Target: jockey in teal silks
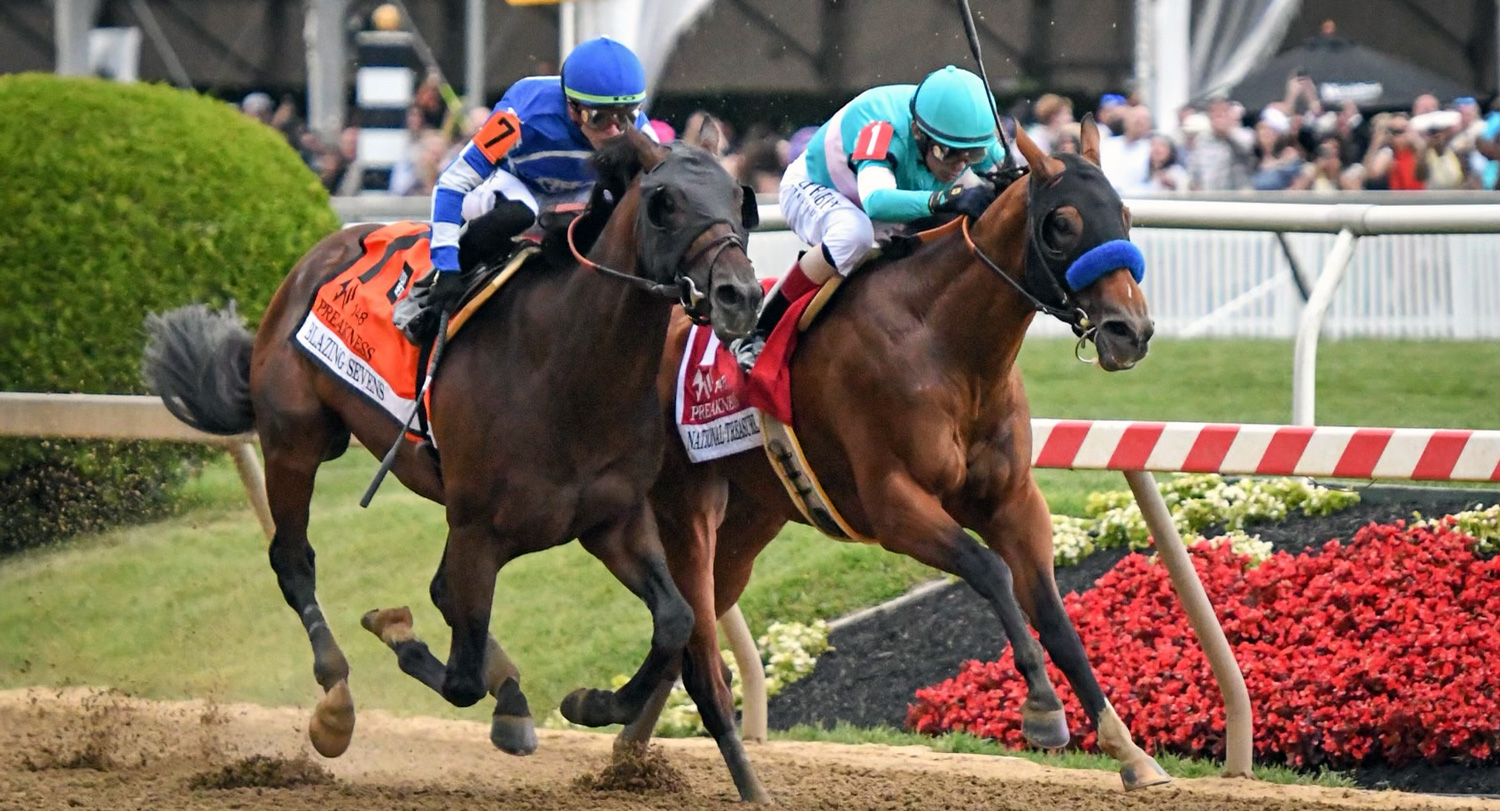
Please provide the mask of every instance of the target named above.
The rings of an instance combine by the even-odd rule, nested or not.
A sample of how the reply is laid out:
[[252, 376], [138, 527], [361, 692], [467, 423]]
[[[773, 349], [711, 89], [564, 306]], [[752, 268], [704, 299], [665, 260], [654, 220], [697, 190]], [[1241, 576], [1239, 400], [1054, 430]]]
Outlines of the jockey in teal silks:
[[641, 108], [646, 92], [646, 74], [637, 56], [627, 46], [603, 36], [582, 42], [565, 58], [559, 76], [527, 76], [510, 87], [494, 108], [489, 119], [439, 177], [433, 192], [431, 250], [434, 272], [415, 284], [411, 295], [397, 305], [394, 321], [415, 343], [424, 344], [437, 329], [437, 314], [455, 307], [467, 286], [459, 264], [461, 232], [464, 244], [502, 245], [531, 226], [544, 207], [586, 200], [595, 182], [590, 157], [604, 142], [633, 127], [656, 139]]
[[929, 74], [919, 85], [877, 86], [858, 95], [817, 130], [804, 153], [787, 168], [780, 186], [780, 206], [790, 229], [810, 247], [767, 295], [754, 333], [732, 347], [741, 366], [748, 370], [789, 305], [837, 274], [848, 276], [874, 247], [878, 233], [934, 214], [955, 213], [977, 218], [995, 197], [994, 187], [975, 174], [995, 167], [1004, 159], [988, 91], [979, 76], [951, 65]]

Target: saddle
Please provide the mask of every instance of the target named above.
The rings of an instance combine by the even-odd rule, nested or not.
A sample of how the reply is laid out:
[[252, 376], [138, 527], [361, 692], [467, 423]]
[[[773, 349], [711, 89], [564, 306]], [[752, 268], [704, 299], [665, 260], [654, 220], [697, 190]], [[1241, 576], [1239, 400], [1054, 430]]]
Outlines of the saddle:
[[[426, 222], [397, 222], [373, 230], [361, 240], [361, 252], [315, 291], [304, 319], [292, 338], [301, 351], [370, 402], [380, 407], [403, 426], [420, 406], [417, 397], [423, 382], [429, 348], [412, 346], [391, 321], [395, 306], [408, 294], [413, 282], [432, 272], [429, 249], [430, 227]], [[540, 248], [532, 242], [516, 243], [507, 256], [473, 269], [462, 307], [449, 319], [448, 336], [452, 337]], [[425, 413], [420, 424], [426, 434]]]

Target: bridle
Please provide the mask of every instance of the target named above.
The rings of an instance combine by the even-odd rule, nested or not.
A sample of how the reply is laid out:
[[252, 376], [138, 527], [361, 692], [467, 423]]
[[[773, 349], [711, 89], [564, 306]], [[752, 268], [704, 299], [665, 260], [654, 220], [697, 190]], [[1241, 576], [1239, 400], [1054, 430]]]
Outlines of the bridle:
[[[1074, 353], [1080, 356], [1083, 345], [1093, 338], [1097, 328], [1091, 324], [1085, 312], [1074, 300], [1067, 288], [1060, 284], [1047, 259], [1040, 251], [1041, 225], [1046, 216], [1039, 218], [1033, 208], [1028, 204], [1027, 221], [1027, 249], [1023, 281], [1018, 281], [1006, 272], [977, 245], [970, 234], [968, 218], [961, 215], [961, 231], [966, 245], [976, 257], [1017, 292], [1033, 310], [1052, 316], [1068, 325], [1080, 339]], [[1027, 281], [1039, 275], [1046, 278], [1051, 285], [1048, 295], [1055, 294], [1056, 305], [1045, 302], [1028, 288]]]
[[708, 278], [711, 282], [718, 258], [726, 248], [736, 247], [745, 252], [744, 242], [734, 230], [734, 223], [727, 220], [711, 220], [700, 233], [700, 235], [719, 223], [729, 224], [731, 230], [713, 239], [693, 253], [684, 256], [671, 282], [659, 283], [594, 262], [583, 255], [576, 245], [574, 230], [581, 217], [577, 217], [567, 226], [566, 242], [575, 260], [581, 265], [607, 277], [615, 279], [655, 296], [678, 300], [693, 323], [703, 326], [710, 325], [709, 317], [702, 306], [709, 299], [683, 269], [693, 267], [700, 259], [711, 252]]

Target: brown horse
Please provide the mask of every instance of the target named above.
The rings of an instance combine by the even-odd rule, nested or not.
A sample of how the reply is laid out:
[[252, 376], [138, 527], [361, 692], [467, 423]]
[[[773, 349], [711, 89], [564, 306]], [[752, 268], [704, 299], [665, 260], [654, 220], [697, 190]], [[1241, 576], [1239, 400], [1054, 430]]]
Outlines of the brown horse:
[[[1067, 744], [1070, 729], [1025, 617], [1079, 695], [1106, 751], [1120, 761], [1127, 789], [1167, 782], [1165, 772], [1137, 746], [1102, 693], [1056, 588], [1049, 508], [1031, 473], [1030, 411], [1015, 360], [1033, 315], [1040, 308], [1071, 321], [1093, 339], [1104, 370], [1127, 369], [1144, 356], [1153, 330], [1144, 296], [1131, 271], [1110, 263], [1097, 268], [1098, 279], [1072, 290], [1067, 272], [1092, 248], [1128, 240], [1129, 214], [1098, 168], [1098, 130], [1090, 118], [1082, 126], [1082, 156], [1047, 157], [1019, 130], [1016, 140], [1030, 167], [1029, 181], [1011, 184], [971, 228], [972, 243], [956, 230], [922, 244], [913, 255], [867, 268], [850, 278], [813, 329], [803, 336], [791, 364], [794, 422], [807, 457], [833, 503], [855, 531], [889, 549], [960, 577], [993, 605], [1013, 646], [1018, 669], [1029, 687], [1023, 711], [1025, 733], [1032, 742], [1048, 748]], [[714, 618], [737, 602], [757, 556], [787, 521], [805, 522], [762, 452], [746, 452], [705, 464], [691, 465], [678, 442], [673, 444], [652, 497], [668, 561], [697, 618], [682, 670], [691, 695], [709, 692], [728, 708], [732, 699], [720, 673]], [[657, 381], [667, 404], [685, 346], [688, 322], [680, 317], [674, 324]], [[648, 740], [666, 687], [651, 708], [621, 734], [621, 747]], [[975, 543], [964, 529], [976, 531], [985, 544]]]
[[[491, 737], [497, 747], [516, 755], [534, 751], [537, 738], [517, 672], [488, 630], [498, 569], [516, 557], [576, 538], [651, 609], [652, 649], [633, 680], [619, 691], [578, 691], [564, 707], [572, 717], [594, 724], [632, 721], [683, 648], [695, 619], [668, 572], [646, 496], [660, 467], [665, 439], [653, 378], [677, 294], [726, 341], [750, 331], [761, 294], [743, 244], [755, 201], [703, 150], [682, 144], [658, 146], [634, 130], [596, 155], [597, 187], [576, 231], [598, 236], [586, 263], [573, 260], [571, 231], [549, 258], [519, 272], [454, 336], [432, 386], [431, 424], [442, 467], [428, 446], [403, 446], [392, 470], [413, 491], [445, 505], [450, 532], [430, 593], [453, 632], [446, 666], [413, 636], [406, 608], [369, 612], [363, 623], [395, 650], [401, 668], [457, 706], [471, 706], [488, 693], [496, 698]], [[286, 601], [299, 614], [314, 650], [314, 675], [324, 690], [308, 733], [325, 757], [343, 753], [353, 733], [353, 706], [347, 683], [349, 668], [315, 597], [314, 555], [306, 533], [315, 473], [322, 462], [341, 455], [353, 434], [378, 457], [399, 438], [400, 425], [295, 349], [290, 340], [318, 287], [361, 256], [361, 239], [374, 228], [362, 225], [328, 236], [303, 257], [277, 291], [254, 339], [234, 320], [196, 305], [151, 319], [146, 374], [176, 416], [214, 434], [257, 431], [265, 454], [267, 491], [276, 529], [269, 556]]]

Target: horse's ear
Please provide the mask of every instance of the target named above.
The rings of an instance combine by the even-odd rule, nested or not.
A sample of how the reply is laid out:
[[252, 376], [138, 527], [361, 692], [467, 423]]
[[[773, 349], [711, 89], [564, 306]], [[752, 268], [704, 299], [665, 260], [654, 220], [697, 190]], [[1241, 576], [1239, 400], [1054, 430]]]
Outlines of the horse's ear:
[[754, 190], [749, 185], [741, 185], [742, 198], [741, 203], [741, 221], [744, 228], [748, 230], [756, 228], [760, 222], [756, 197]]
[[1028, 164], [1033, 180], [1038, 182], [1047, 180], [1053, 173], [1053, 168], [1050, 164], [1049, 158], [1026, 133], [1024, 127], [1016, 126], [1014, 143]]
[[1100, 165], [1099, 143], [1100, 139], [1098, 128], [1092, 113], [1086, 113], [1080, 124], [1080, 153], [1083, 158], [1096, 166]]

